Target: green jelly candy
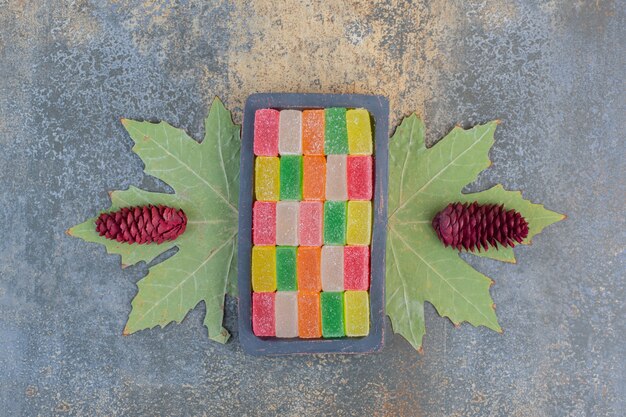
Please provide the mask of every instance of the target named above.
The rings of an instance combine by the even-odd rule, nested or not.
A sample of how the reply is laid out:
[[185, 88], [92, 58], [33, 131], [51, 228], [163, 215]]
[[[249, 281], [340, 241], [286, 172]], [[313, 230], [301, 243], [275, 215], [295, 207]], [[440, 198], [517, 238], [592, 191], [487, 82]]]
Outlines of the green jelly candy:
[[345, 336], [343, 312], [343, 294], [340, 292], [321, 292], [321, 299], [322, 331], [322, 336], [325, 338], [341, 337]]
[[324, 244], [331, 245], [344, 245], [346, 242], [346, 202], [340, 201], [326, 201], [324, 207]]
[[346, 108], [327, 108], [325, 111], [325, 139], [324, 150], [325, 154], [348, 154], [348, 141], [346, 117]]
[[276, 253], [277, 291], [297, 291], [296, 265], [296, 247], [286, 246], [276, 246]]
[[300, 156], [287, 155], [280, 158], [280, 200], [301, 200], [302, 196], [302, 157]]

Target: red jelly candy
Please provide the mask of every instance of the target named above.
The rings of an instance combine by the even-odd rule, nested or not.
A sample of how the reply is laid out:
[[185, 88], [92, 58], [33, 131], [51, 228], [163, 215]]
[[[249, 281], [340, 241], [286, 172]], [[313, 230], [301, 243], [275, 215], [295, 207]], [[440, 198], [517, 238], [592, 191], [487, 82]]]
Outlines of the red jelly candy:
[[373, 176], [373, 161], [371, 156], [348, 156], [347, 161], [347, 174], [348, 200], [371, 200], [373, 192], [372, 193], [373, 186], [372, 182]]
[[276, 202], [267, 202], [255, 201], [253, 208], [253, 225], [252, 229], [253, 235], [253, 241], [254, 245], [276, 245]]
[[369, 265], [370, 255], [368, 246], [344, 246], [344, 290], [369, 290]]
[[256, 336], [275, 336], [275, 293], [252, 293], [252, 323], [253, 331]]
[[278, 156], [279, 120], [279, 111], [272, 109], [260, 109], [255, 112], [254, 131], [254, 139], [253, 144], [254, 154], [258, 156]]

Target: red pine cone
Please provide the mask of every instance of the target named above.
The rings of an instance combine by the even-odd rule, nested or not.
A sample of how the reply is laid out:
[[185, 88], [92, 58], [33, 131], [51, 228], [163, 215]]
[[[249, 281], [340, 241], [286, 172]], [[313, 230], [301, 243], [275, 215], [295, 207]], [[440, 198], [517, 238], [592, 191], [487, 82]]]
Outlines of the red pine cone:
[[505, 247], [514, 247], [516, 243], [521, 243], [528, 235], [528, 222], [515, 210], [506, 210], [503, 205], [488, 204], [480, 205], [476, 202], [470, 204], [457, 202], [449, 204], [434, 217], [432, 224], [440, 240], [446, 247], [451, 246], [460, 251], [464, 249], [473, 252], [476, 248], [480, 253], [481, 247], [486, 251], [491, 246], [498, 248], [498, 243]]
[[175, 239], [186, 230], [187, 218], [182, 209], [177, 209], [160, 205], [158, 206], [146, 205], [148, 206], [123, 208], [115, 212], [101, 214], [96, 220], [96, 229], [101, 236], [120, 242], [144, 244], [156, 242], [157, 244]]

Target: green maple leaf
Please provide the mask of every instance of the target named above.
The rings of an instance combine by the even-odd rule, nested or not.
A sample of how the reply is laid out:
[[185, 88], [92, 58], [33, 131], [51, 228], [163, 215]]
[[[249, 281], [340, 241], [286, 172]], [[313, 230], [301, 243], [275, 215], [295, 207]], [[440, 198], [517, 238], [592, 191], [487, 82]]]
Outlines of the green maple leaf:
[[[458, 201], [502, 204], [521, 213], [529, 223], [529, 235], [522, 244], [529, 244], [533, 236], [552, 223], [562, 220], [565, 216], [523, 199], [520, 192], [505, 190], [500, 184], [480, 193], [464, 194], [460, 191], [476, 179], [479, 173], [491, 165], [488, 152], [493, 144], [497, 121], [466, 130], [456, 127], [432, 148], [426, 148], [424, 140], [424, 124], [415, 114], [403, 120], [390, 140], [389, 147], [389, 163], [388, 232], [386, 270], [386, 308], [395, 332], [403, 335], [416, 349], [420, 350], [425, 332], [424, 313], [424, 301], [432, 303], [441, 316], [447, 317], [456, 325], [466, 321], [475, 326], [483, 326], [501, 332], [489, 291], [493, 281], [467, 264], [454, 249], [444, 247], [433, 230], [431, 223], [434, 215], [449, 203]], [[475, 255], [508, 262], [516, 262], [512, 248], [492, 249]]]
[[109, 253], [121, 255], [123, 267], [142, 261], [149, 262], [162, 253], [174, 247], [179, 248], [175, 254], [162, 262], [150, 267], [148, 275], [138, 282], [138, 292], [132, 302], [132, 309], [123, 333], [128, 334], [181, 320], [203, 300], [206, 308], [204, 323], [211, 339], [224, 343], [230, 335], [222, 326], [225, 294], [236, 295], [236, 237], [238, 225], [239, 157], [240, 147], [239, 126], [233, 123], [230, 113], [216, 97], [205, 121], [205, 138], [200, 144], [183, 131], [164, 122], [154, 123], [129, 120], [121, 121], [135, 143], [133, 150], [145, 163], [145, 172], [165, 182], [175, 190], [174, 194], [152, 193], [131, 186], [128, 190], [111, 192], [111, 212], [123, 207], [151, 204], [182, 208], [188, 217], [186, 232], [174, 241], [161, 244], [131, 245], [106, 239], [95, 232], [94, 217], [68, 230], [69, 235], [104, 245]]

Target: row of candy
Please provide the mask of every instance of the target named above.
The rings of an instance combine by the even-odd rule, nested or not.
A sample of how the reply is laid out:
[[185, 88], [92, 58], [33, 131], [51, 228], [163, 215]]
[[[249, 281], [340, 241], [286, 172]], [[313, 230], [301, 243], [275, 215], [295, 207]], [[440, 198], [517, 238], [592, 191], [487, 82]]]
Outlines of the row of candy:
[[298, 247], [284, 246], [254, 246], [252, 250], [252, 261], [251, 266], [252, 286], [253, 292], [293, 291], [297, 290], [318, 291], [368, 290], [370, 283], [370, 250], [368, 246], [330, 246], [316, 247], [302, 246]]
[[258, 156], [294, 155], [354, 154], [371, 155], [373, 150], [371, 120], [368, 111], [364, 109], [327, 108], [323, 109], [301, 111], [297, 110], [290, 110], [260, 109], [255, 112], [254, 135], [254, 154]]
[[252, 304], [252, 324], [254, 335], [261, 336], [287, 338], [299, 337], [304, 338], [320, 338], [353, 337], [366, 336], [369, 332], [369, 294], [365, 291], [347, 291], [343, 292], [295, 292], [253, 293]]
[[256, 201], [253, 206], [253, 215], [252, 236], [254, 245], [319, 246], [323, 244], [332, 245], [369, 245], [371, 240], [372, 218], [372, 207], [370, 201], [351, 201], [345, 202], [327, 201], [323, 203], [319, 201], [311, 201], [293, 202], [289, 201], [269, 202]]
[[292, 200], [332, 200], [336, 201], [355, 200], [371, 200], [373, 191], [373, 160], [371, 156], [349, 156], [345, 155], [313, 156], [296, 156], [292, 155], [279, 157], [257, 157], [255, 163], [255, 192], [256, 200], [265, 201]]

